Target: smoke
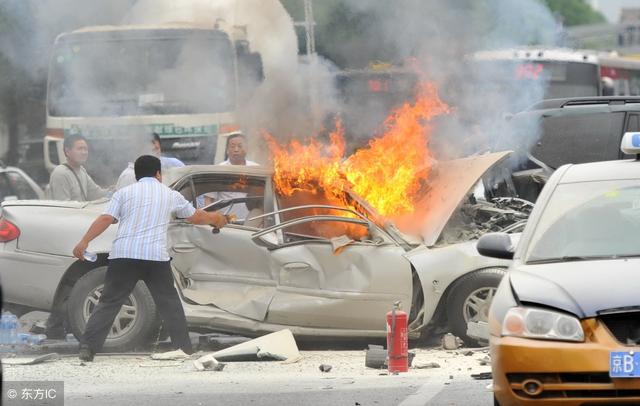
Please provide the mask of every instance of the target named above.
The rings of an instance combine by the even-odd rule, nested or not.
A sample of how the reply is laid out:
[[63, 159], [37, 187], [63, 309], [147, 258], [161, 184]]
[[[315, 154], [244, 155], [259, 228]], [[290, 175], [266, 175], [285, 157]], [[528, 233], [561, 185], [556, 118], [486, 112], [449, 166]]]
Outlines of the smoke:
[[[17, 35], [0, 38], [0, 54], [33, 76], [45, 78], [53, 39], [61, 32], [88, 25], [186, 23], [212, 27], [216, 24], [232, 34], [237, 26], [244, 27], [252, 50], [261, 54], [265, 79], [250, 96], [237, 105], [237, 121], [250, 136], [251, 156], [260, 158], [260, 131], [264, 129], [283, 138], [312, 135], [322, 131], [333, 113], [342, 113], [350, 124], [352, 134], [372, 136], [380, 119], [378, 112], [387, 110], [390, 105], [365, 99], [343, 100], [336, 87], [336, 62], [344, 67], [365, 68], [370, 62], [380, 60], [403, 66], [416, 65], [423, 79], [435, 82], [443, 99], [455, 108], [457, 113], [438, 121], [432, 145], [440, 159], [498, 149], [525, 149], [535, 141], [538, 131], [520, 129], [517, 138], [510, 123], [502, 119], [502, 113], [532, 104], [544, 95], [545, 81], [521, 82], [515, 91], [505, 92], [490, 86], [500, 82], [507, 73], [493, 66], [474, 63], [468, 56], [476, 51], [534, 44], [554, 44], [559, 31], [554, 18], [539, 0], [405, 0], [335, 1], [330, 28], [324, 32], [318, 27], [318, 40], [333, 60], [319, 56], [310, 60], [298, 56], [298, 41], [292, 19], [278, 0], [121, 0], [85, 2], [74, 0], [43, 2], [7, 0], [3, 4]], [[127, 126], [127, 116], [143, 111], [164, 114], [227, 111], [236, 100], [232, 95], [234, 84], [229, 75], [230, 60], [210, 49], [211, 45], [196, 40], [168, 49], [155, 49], [148, 43], [115, 48], [71, 45], [63, 52], [52, 56], [53, 65], [75, 80], [58, 89], [59, 108], [79, 109], [102, 116], [116, 115], [123, 116], [117, 127], [107, 131], [117, 142], [97, 145], [91, 151], [107, 166], [116, 165], [111, 158], [121, 154], [123, 147], [115, 151], [113, 144], [124, 143], [127, 134], [113, 135]], [[102, 51], [116, 56], [96, 61]], [[343, 36], [330, 36], [330, 31], [345, 32]], [[98, 138], [105, 130], [95, 129]]]
[[[176, 22], [186, 22], [212, 26], [216, 21], [228, 30], [238, 27], [245, 27], [248, 40], [252, 50], [260, 54], [263, 64], [264, 80], [251, 95], [250, 99], [241, 101], [238, 107], [238, 121], [249, 136], [250, 146], [254, 150], [251, 156], [265, 162], [269, 158], [260, 152], [261, 141], [260, 132], [266, 130], [284, 137], [310, 134], [317, 130], [324, 116], [337, 109], [332, 74], [336, 69], [331, 63], [318, 56], [314, 63], [298, 58], [298, 43], [292, 19], [278, 0], [241, 0], [237, 1], [221, 0], [141, 0], [126, 19], [127, 23], [149, 23], [158, 24]], [[241, 82], [247, 78], [240, 77]]]
[[[346, 20], [356, 20], [361, 33], [353, 39], [331, 44], [333, 54], [340, 60], [350, 62], [358, 68], [378, 59], [417, 66], [423, 80], [435, 82], [443, 99], [456, 109], [455, 113], [439, 120], [432, 146], [439, 157], [443, 159], [493, 150], [517, 149], [524, 152], [537, 140], [538, 132], [534, 122], [529, 129], [513, 128], [512, 123], [503, 119], [504, 113], [518, 111], [542, 99], [549, 81], [545, 80], [512, 82], [510, 89], [506, 85], [513, 76], [513, 66], [477, 62], [470, 56], [479, 51], [501, 49], [537, 44], [552, 46], [556, 44], [560, 34], [557, 23], [547, 8], [539, 0], [454, 0], [446, 1], [428, 0], [370, 1], [344, 0], [342, 13], [347, 15]], [[368, 123], [372, 114], [351, 109], [348, 113], [358, 115], [355, 122]]]

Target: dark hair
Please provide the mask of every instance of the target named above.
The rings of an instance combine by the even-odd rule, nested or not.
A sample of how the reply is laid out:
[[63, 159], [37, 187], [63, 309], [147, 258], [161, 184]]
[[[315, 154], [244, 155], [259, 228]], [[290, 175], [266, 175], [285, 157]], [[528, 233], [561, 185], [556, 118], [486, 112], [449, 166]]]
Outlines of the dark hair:
[[154, 141], [160, 143], [160, 137], [158, 133], [154, 132], [152, 134], [152, 141]]
[[145, 177], [155, 177], [158, 172], [161, 171], [161, 161], [157, 157], [149, 155], [142, 155], [136, 159], [134, 166], [136, 180], [139, 180]]
[[66, 149], [72, 149], [74, 145], [76, 142], [81, 140], [86, 142], [87, 141], [85, 137], [80, 134], [71, 134], [67, 136], [66, 136], [63, 141], [63, 148]]
[[232, 139], [239, 138], [239, 137], [246, 141], [247, 140], [245, 135], [243, 133], [237, 132], [238, 133], [234, 133], [228, 136], [226, 142], [224, 159], [227, 160], [228, 160], [228, 152], [229, 144]]

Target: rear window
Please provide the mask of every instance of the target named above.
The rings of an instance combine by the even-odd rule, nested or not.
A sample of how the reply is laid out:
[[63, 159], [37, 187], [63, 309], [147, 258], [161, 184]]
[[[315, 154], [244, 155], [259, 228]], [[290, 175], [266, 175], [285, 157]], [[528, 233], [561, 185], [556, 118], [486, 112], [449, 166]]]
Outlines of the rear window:
[[607, 112], [595, 112], [591, 114], [574, 114], [570, 113], [562, 116], [541, 118], [541, 135], [538, 143], [533, 146], [532, 155], [553, 168], [569, 163], [575, 164], [617, 159], [620, 139], [624, 123], [624, 112], [611, 113]]

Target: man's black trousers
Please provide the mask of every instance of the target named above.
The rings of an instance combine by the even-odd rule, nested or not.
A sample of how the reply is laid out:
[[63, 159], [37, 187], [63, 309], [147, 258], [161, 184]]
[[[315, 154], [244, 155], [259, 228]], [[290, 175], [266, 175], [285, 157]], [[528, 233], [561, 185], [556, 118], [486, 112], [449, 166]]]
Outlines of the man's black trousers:
[[191, 342], [189, 338], [186, 320], [183, 307], [176, 291], [169, 261], [164, 262], [133, 259], [111, 259], [106, 274], [104, 288], [98, 304], [88, 321], [80, 343], [87, 346], [95, 353], [100, 351], [110, 330], [116, 316], [139, 280], [143, 280], [150, 291], [159, 313], [170, 336], [174, 347], [181, 349], [188, 354], [193, 353]]

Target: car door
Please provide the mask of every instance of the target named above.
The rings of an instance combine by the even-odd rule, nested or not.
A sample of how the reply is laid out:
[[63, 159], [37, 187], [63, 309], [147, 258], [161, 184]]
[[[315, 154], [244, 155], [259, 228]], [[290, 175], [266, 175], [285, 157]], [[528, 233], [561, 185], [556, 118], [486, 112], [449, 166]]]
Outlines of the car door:
[[401, 301], [405, 309], [411, 308], [412, 279], [410, 263], [403, 257], [405, 251], [399, 246], [382, 230], [362, 219], [331, 215], [311, 215], [290, 220], [256, 233], [253, 238], [257, 244], [267, 247], [271, 272], [275, 277], [276, 293], [270, 305], [266, 322], [270, 323], [328, 329], [383, 330], [385, 314], [392, 308], [394, 302]]
[[[216, 233], [212, 232], [212, 227], [193, 225], [177, 218], [169, 227], [169, 249], [174, 269], [178, 274], [182, 292], [185, 297], [199, 304], [206, 305], [214, 305], [228, 312], [259, 321], [264, 320], [270, 303], [276, 291], [276, 282], [272, 276], [269, 265], [269, 253], [266, 248], [255, 244], [251, 237], [258, 229], [239, 223], [230, 223]], [[180, 182], [176, 189], [196, 205], [203, 194], [230, 191], [239, 194], [247, 193], [252, 190], [262, 196], [264, 206], [265, 178], [245, 176], [227, 173], [195, 175]]]

